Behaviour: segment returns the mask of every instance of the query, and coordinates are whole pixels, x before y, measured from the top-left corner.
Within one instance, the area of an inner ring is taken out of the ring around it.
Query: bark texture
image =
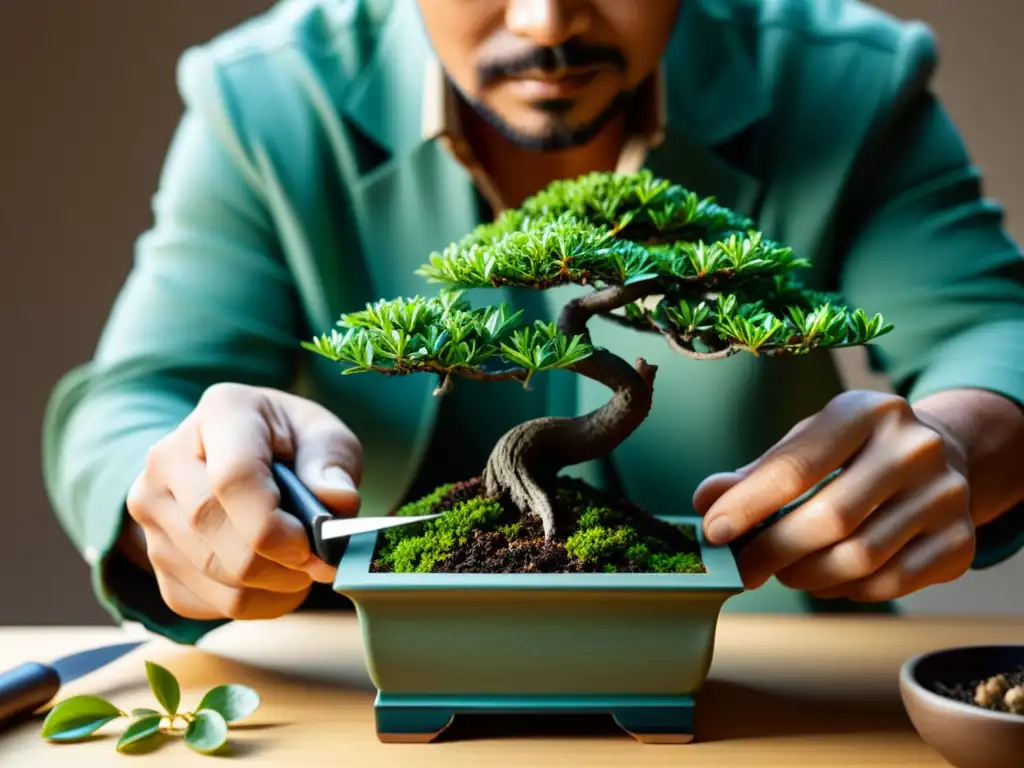
[[[506,495],[523,512],[529,511],[541,518],[548,541],[556,534],[558,527],[551,498],[557,474],[564,468],[608,455],[647,418],[651,407],[656,367],[638,357],[632,366],[622,358],[602,348],[596,348],[591,355],[571,366],[570,370],[603,384],[613,393],[605,404],[587,414],[574,418],[546,417],[525,422],[508,431],[498,442],[488,460],[483,476],[487,496]],[[657,291],[656,281],[646,281],[627,286],[612,286],[572,300],[563,307],[558,320],[558,331],[570,337],[582,334],[589,343],[588,321],[596,314],[609,312]]]

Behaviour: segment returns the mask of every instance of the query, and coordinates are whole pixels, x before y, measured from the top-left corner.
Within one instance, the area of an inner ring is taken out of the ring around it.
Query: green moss
[[[430,514],[434,511],[434,507],[454,488],[454,484],[450,483],[439,486],[428,494],[399,508],[396,513],[397,516],[418,516]]]
[[[456,548],[467,543],[475,530],[494,530],[506,511],[498,502],[480,498],[473,498],[455,504],[446,514],[434,520],[385,530],[385,544],[378,554],[379,562],[396,572],[430,572]],[[441,499],[446,491],[439,489],[427,496],[401,509],[398,514],[427,514]],[[404,511],[411,507],[423,511],[412,512]]]
[[[648,561],[650,571],[658,573],[703,573],[704,569],[698,554],[693,552],[679,552],[675,553],[653,553]]]
[[[505,525],[501,525],[496,528],[509,541],[513,540],[521,533],[522,525],[519,521]]]
[[[704,573],[693,526],[674,526],[683,536],[666,536],[663,528],[652,528],[651,522],[633,518],[629,508],[616,508],[596,490],[582,483],[568,481],[558,486],[555,502],[565,520],[575,522],[564,541],[559,542],[569,563],[584,566],[583,570],[603,572]],[[424,515],[448,507],[446,514],[434,520],[385,530],[381,535],[381,545],[376,556],[376,568],[386,571],[427,573],[435,571],[447,558],[473,544],[475,532],[488,532],[500,538],[495,545],[502,549],[514,541],[519,546],[533,546],[541,534],[538,520],[519,518],[518,512],[495,501],[466,494],[466,485],[447,484],[399,509],[397,515]]]
[[[595,526],[579,530],[568,538],[565,543],[566,552],[572,558],[589,563],[595,563],[612,559],[620,559],[636,540],[636,532],[631,528],[625,526],[613,528],[609,528],[602,526]]]

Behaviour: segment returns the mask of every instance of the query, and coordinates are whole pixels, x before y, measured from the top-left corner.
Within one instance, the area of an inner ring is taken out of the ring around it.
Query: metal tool
[[[349,538],[354,535],[431,520],[442,516],[444,512],[418,516],[386,516],[338,518],[329,511],[297,477],[290,467],[283,463],[275,462],[271,468],[281,494],[281,509],[299,519],[306,530],[311,546],[322,560],[331,565],[337,565]]]
[[[27,662],[0,674],[0,727],[32,713],[53,699],[63,685],[78,679],[110,663],[132,651],[147,640],[143,639],[95,648],[65,656],[49,663]]]

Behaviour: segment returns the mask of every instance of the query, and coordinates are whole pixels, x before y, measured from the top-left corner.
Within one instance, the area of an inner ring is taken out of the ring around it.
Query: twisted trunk
[[[611,390],[612,396],[604,405],[585,415],[570,418],[544,417],[526,422],[511,429],[498,441],[489,458],[483,476],[486,493],[493,496],[506,495],[523,512],[529,511],[541,518],[548,541],[556,534],[557,526],[552,499],[556,476],[563,468],[607,455],[628,437],[648,416],[651,405],[656,368],[639,357],[631,367],[624,359],[599,347],[589,356],[569,368],[575,372],[603,384]],[[562,309],[557,323],[560,333],[570,337],[582,334],[589,344],[588,322],[593,315],[608,312],[657,291],[657,281],[651,280],[627,286],[611,286],[570,301]]]

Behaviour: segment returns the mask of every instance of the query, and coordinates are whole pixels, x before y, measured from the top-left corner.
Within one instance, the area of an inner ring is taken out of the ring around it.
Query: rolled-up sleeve
[[[170,147],[154,203],[155,222],[138,241],[134,264],[110,314],[93,359],[63,376],[50,397],[43,429],[43,464],[46,486],[56,514],[70,539],[92,567],[92,584],[101,603],[118,621],[128,619],[180,642],[193,642],[220,622],[191,621],[174,614],[163,604],[154,578],[144,573],[120,577],[115,543],[125,518],[125,500],[131,485],[143,468],[149,448],[181,422],[208,386],[225,380],[284,389],[290,385],[297,367],[298,340],[302,333],[294,281],[281,256],[280,246],[253,172],[214,95],[196,96],[209,91],[209,77],[196,86],[195,67],[182,66],[182,90],[188,107]]]

